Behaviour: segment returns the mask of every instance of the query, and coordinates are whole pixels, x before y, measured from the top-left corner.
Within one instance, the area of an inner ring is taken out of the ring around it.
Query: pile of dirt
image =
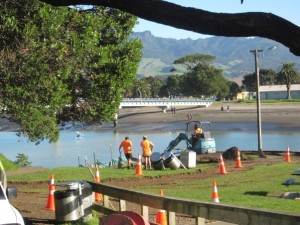
[[[239,151],[241,150],[237,147],[232,147],[228,149],[222,154],[223,159],[236,159]],[[240,153],[241,159],[243,159],[242,153]]]

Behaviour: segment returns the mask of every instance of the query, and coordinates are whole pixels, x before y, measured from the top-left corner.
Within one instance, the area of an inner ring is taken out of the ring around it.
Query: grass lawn
[[[215,178],[209,178],[201,179],[190,182],[180,182],[180,180],[174,184],[159,186],[140,186],[135,188],[135,189],[156,194],[159,193],[159,189],[163,189],[165,196],[169,196],[209,202],[211,202],[212,184],[213,180],[217,182],[218,195],[221,203],[231,205],[265,209],[283,212],[295,213],[299,213],[300,209],[300,201],[294,200],[279,198],[285,192],[300,192],[300,186],[294,185],[287,187],[281,184],[288,178],[292,178],[298,179],[290,174],[299,167],[299,163],[287,163],[283,162],[267,166],[258,166],[251,170],[240,173],[221,175]]]
[[[213,178],[207,177],[187,182],[179,179],[169,184],[159,184],[151,185],[147,184],[139,186],[133,185],[135,190],[151,193],[158,194],[161,189],[164,191],[164,195],[173,197],[184,198],[201,201],[211,202],[212,182],[216,180],[220,202],[226,204],[240,206],[273,210],[282,212],[299,213],[300,209],[300,202],[296,200],[291,200],[279,198],[284,192],[299,192],[300,186],[294,185],[287,187],[281,184],[285,180],[292,177],[297,180],[297,177],[293,177],[291,173],[300,167],[299,163],[293,162],[290,163],[282,162],[265,165],[257,165],[255,168],[237,173],[222,175],[218,175]],[[71,181],[78,180],[93,180],[92,176],[88,168],[76,167],[60,167],[62,168],[49,169],[26,174],[8,176],[10,182],[21,182],[48,181],[51,174],[55,174],[55,182]],[[124,179],[124,182],[130,182],[134,183],[134,179],[136,179],[135,170],[130,169],[104,168],[100,168],[100,176],[101,180],[112,179]],[[218,165],[213,164],[200,164],[195,168],[186,170],[182,169],[157,171],[158,170],[143,170],[143,176],[139,179],[144,179],[144,177],[152,177],[154,178],[179,174],[199,172],[199,169],[203,170],[207,170]],[[126,178],[133,178],[131,180]]]

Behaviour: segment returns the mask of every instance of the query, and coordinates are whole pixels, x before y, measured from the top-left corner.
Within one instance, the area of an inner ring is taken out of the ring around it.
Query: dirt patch
[[[26,224],[32,224],[36,225],[43,224],[55,224],[55,213],[45,209],[46,207],[48,195],[48,182],[36,182],[32,183],[9,183],[9,186],[16,186],[19,190],[17,199],[12,199],[11,202],[20,212],[25,219]],[[210,170],[198,171],[191,173],[166,176],[134,178],[103,180],[105,183],[127,188],[134,187],[141,185],[143,186],[150,185],[161,185],[175,183],[179,180],[182,182],[189,182],[198,179],[209,177],[211,178],[219,176],[219,167],[218,163],[219,154],[212,154],[214,155],[197,156],[197,162],[204,163],[213,162],[215,166]],[[266,158],[249,158],[246,160],[242,160],[243,168],[235,168],[235,160],[225,160],[227,172],[231,174],[238,173],[249,170],[257,165],[269,165],[273,163],[285,161],[285,152],[273,154],[268,153]],[[178,223],[176,224],[184,224],[188,225],[195,224],[195,220],[185,216],[177,217]],[[128,210],[139,212],[140,208],[132,204],[128,204],[127,209]],[[291,154],[293,162],[300,162],[300,157],[292,153]],[[155,212],[150,213],[150,219],[155,219]],[[35,168],[40,170],[42,168]],[[14,171],[15,174],[18,171]]]

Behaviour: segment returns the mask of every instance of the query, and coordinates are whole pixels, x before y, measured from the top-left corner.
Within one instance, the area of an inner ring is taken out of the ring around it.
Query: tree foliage
[[[211,35],[233,37],[245,37],[258,36],[274,40],[283,44],[289,48],[292,53],[299,56],[300,54],[300,47],[299,43],[300,37],[300,27],[282,18],[271,13],[256,12],[236,13],[214,13],[192,7],[186,7],[166,1],[148,0],[132,0],[128,1],[120,0],[40,0],[42,1],[57,6],[76,5],[74,4],[85,5],[98,5],[115,8],[132,14],[144,19],[178,28],[196,32],[199,33]],[[258,7],[256,11],[261,11]]]
[[[292,83],[293,84],[298,83],[300,82],[300,78],[295,68],[295,64],[293,63],[283,63],[278,74],[278,82],[281,84],[285,84],[287,88],[287,99],[292,99],[290,91]]]
[[[215,57],[210,55],[198,54],[191,54],[193,55],[188,55],[180,58],[174,61],[174,64],[182,64],[186,67],[189,72],[193,71],[197,68],[199,69],[207,66],[215,60]]]
[[[161,93],[165,92],[164,96],[168,96],[167,97],[171,96],[175,96],[182,92],[182,87],[181,89],[180,84],[182,77],[178,75],[172,75],[167,78],[166,83],[162,88]]]
[[[222,98],[228,95],[229,91],[229,87],[226,80],[223,75],[223,71],[216,68],[211,64],[215,58],[214,56],[198,54],[194,54],[177,59],[174,63],[179,63],[185,65],[189,71],[183,75],[180,85],[182,91],[185,95],[199,97],[213,95]]]
[[[22,133],[28,136],[31,141],[39,141],[45,139],[56,141],[59,136],[58,124],[68,121],[81,121],[90,124],[101,123],[111,120],[114,113],[118,108],[125,87],[131,83],[135,75],[141,56],[141,43],[137,40],[129,40],[128,37],[136,23],[136,17],[111,8],[95,7],[88,11],[77,8],[70,8],[66,7],[56,8],[35,0],[21,0],[15,1],[7,0],[0,3],[1,12],[0,29],[0,96],[1,116],[16,122],[20,125]]]
[[[146,82],[151,86],[151,98],[152,96],[154,98],[159,97],[160,88],[162,87],[163,83],[163,81],[162,80],[152,76],[150,76],[145,78]]]
[[[277,74],[274,70],[270,69],[261,69],[259,73],[260,79],[259,78],[260,84],[261,85],[272,85],[277,84]],[[242,81],[242,84],[245,89],[249,91],[254,92],[256,91],[256,73],[252,73],[252,74],[245,75]]]
[[[215,58],[213,55],[194,54],[182,57],[174,61],[174,64],[183,64],[187,69],[187,73],[180,75],[172,75],[168,77],[163,85],[163,81],[156,77],[147,77],[135,80],[133,86],[127,88],[126,93],[126,97],[149,97],[153,98],[158,97],[175,97],[188,96],[201,97],[216,96],[219,98],[224,98],[230,93],[236,93],[239,88],[235,82],[230,82],[225,79],[223,75],[223,71],[214,67],[212,64]]]
[[[14,164],[20,167],[24,167],[31,166],[31,161],[29,161],[29,157],[26,155],[22,153],[18,153],[17,157],[16,155],[16,161],[15,159]]]
[[[232,81],[227,81],[227,83],[229,87],[229,97],[232,98],[236,96],[240,91],[241,93],[241,89],[237,83]]]

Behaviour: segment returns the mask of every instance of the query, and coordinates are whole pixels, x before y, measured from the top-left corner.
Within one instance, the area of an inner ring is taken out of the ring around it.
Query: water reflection
[[[149,140],[155,144],[154,151],[163,152],[171,141],[175,139],[181,131],[146,131],[142,133],[139,131],[123,132],[119,131],[113,130],[93,131],[83,131],[84,137],[77,140],[75,131],[62,131],[60,139],[57,143],[50,144],[45,141],[38,145],[28,142],[24,137],[17,137],[15,133],[11,132],[0,132],[0,152],[14,162],[18,153],[23,153],[29,156],[29,160],[32,162],[32,166],[42,166],[50,168],[65,166],[78,166],[78,156],[83,164],[85,156],[92,163],[95,157],[101,162],[105,163],[111,160],[111,157],[118,157],[119,153],[118,149],[120,142],[128,135],[132,141],[134,154],[135,158],[138,152],[141,152],[140,144],[143,135],[147,135]],[[246,128],[242,126],[235,126],[240,129],[231,129],[219,127],[211,133],[215,138],[218,151],[223,151],[233,146],[236,146],[243,150],[257,150],[257,139],[256,126],[252,129]],[[276,131],[279,129],[263,130],[263,150],[285,150],[289,144],[291,152],[299,150],[300,142],[299,136],[300,131]],[[183,141],[176,148],[186,148],[186,143]]]

